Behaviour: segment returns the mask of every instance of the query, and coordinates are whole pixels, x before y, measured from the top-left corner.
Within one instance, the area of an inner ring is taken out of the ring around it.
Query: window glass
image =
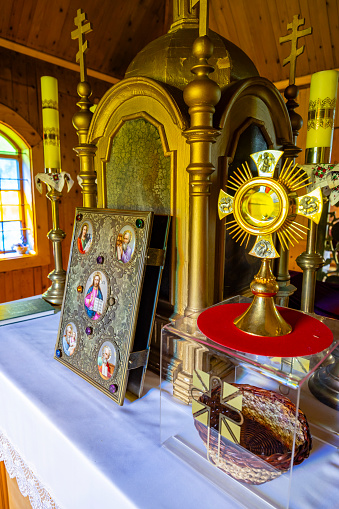
[[[16,249],[18,243],[26,247],[25,253],[34,252],[33,209],[31,182],[30,153],[30,149],[18,134],[14,131],[10,130],[8,126],[4,125],[0,121],[0,254],[6,258],[7,254],[18,252],[20,256],[20,249]]]
[[[0,189],[4,190],[5,189],[9,190],[12,189],[19,190],[20,186],[19,175],[19,165],[17,159],[10,159],[2,158],[0,154],[0,173],[1,177],[0,182]]]
[[[6,252],[11,252],[15,251],[14,245],[22,242],[22,226],[21,221],[8,221],[0,223],[0,250]]]
[[[20,202],[20,196],[18,192],[19,191],[1,191],[0,194],[0,202],[2,207],[4,207],[14,205],[19,206]]]
[[[11,143],[10,142],[5,136],[1,135],[0,138],[0,153],[5,154],[17,154],[18,152],[17,148]]]

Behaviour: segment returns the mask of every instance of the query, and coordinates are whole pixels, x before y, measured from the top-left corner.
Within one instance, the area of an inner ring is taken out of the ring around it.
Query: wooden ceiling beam
[[[305,87],[310,85],[312,74],[311,74],[304,76],[296,77],[295,81],[295,85],[299,87],[300,88]],[[282,80],[277,82],[274,82],[274,84],[279,91],[282,93],[289,84],[289,80],[287,78],[286,80]],[[339,68],[335,68],[337,69],[332,69],[338,71],[339,71]]]
[[[0,47],[2,47],[25,55],[34,58],[44,61],[51,64],[55,65],[80,73],[80,66],[77,64],[51,55],[25,46],[8,40],[0,37]],[[103,81],[114,84],[121,80],[109,75],[87,68],[87,75],[97,79]]]

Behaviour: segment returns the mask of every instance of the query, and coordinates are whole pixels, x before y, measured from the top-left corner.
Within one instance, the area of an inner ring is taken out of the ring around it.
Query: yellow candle
[[[330,158],[333,136],[334,122],[338,83],[338,72],[334,70],[329,71],[324,71],[313,74],[311,80],[309,106],[307,128],[306,152],[316,148],[324,153],[325,150]]]
[[[42,76],[41,81],[42,111],[43,127],[44,164],[45,166],[45,171],[61,171],[60,139],[59,124],[58,97],[58,84],[55,78],[47,76]]]

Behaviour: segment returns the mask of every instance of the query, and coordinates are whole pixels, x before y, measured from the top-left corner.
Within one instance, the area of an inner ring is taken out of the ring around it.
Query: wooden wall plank
[[[60,38],[60,34],[67,18],[72,18],[76,16],[76,12],[74,9],[73,13],[70,4],[71,4],[70,0],[58,0],[58,2],[48,2],[48,8],[45,14],[45,18],[40,30],[39,35],[40,39],[40,43],[47,47],[54,47],[58,42]],[[50,18],[54,23],[46,23],[46,17]],[[68,42],[71,43],[71,36],[69,31],[68,36],[69,34]]]
[[[283,57],[289,54],[287,43],[282,49],[278,47],[278,38],[286,33],[286,25],[292,21],[293,15],[298,14],[306,20],[306,27],[312,26],[314,30],[313,35],[299,41],[298,45],[306,44],[306,51],[298,60],[297,75],[300,76],[326,69],[339,67],[339,45],[338,0],[212,0],[210,4],[210,27],[238,46],[252,59],[260,74],[273,81],[285,79],[288,74],[281,64]],[[91,48],[86,57],[88,67],[111,76],[123,76],[129,64],[140,50],[147,44],[167,32],[172,14],[172,0],[99,0],[83,0],[81,7],[86,13],[95,30],[87,36]],[[77,48],[77,41],[71,41],[70,34],[75,29],[74,18],[79,7],[78,0],[60,0],[56,2],[48,2],[44,0],[3,0],[0,22],[0,37],[75,63]]]
[[[0,51],[1,64],[0,69],[0,100],[9,107],[13,109],[13,85],[12,74],[11,57],[8,52]]]
[[[332,45],[330,33],[329,29],[324,30],[319,30],[320,40],[319,50],[322,50],[323,58],[323,69],[332,69],[335,67],[333,55],[332,50]],[[317,28],[320,26],[324,27],[324,26],[328,27],[329,23],[327,9],[327,0],[308,0],[310,8],[313,12],[317,12],[318,21],[317,22]]]
[[[48,274],[53,270],[54,266],[42,266],[41,268],[42,272],[41,277],[42,286],[41,289],[41,293],[43,293],[50,287],[51,283],[51,282],[48,278]]]
[[[38,267],[34,267],[33,270],[34,293],[34,295],[38,295],[43,293],[42,288],[42,267],[40,266]]]
[[[279,39],[281,37],[287,35],[287,20],[279,13],[277,3],[269,0],[266,0],[266,5],[268,13],[269,13],[270,25],[272,28],[274,36],[274,40],[276,44],[277,58],[276,62],[273,62],[272,65],[277,68],[281,67],[281,72],[280,74],[285,76],[285,78],[289,78],[289,66],[283,67],[283,61],[290,53],[290,44],[288,43],[280,44]],[[275,77],[280,73],[275,72]],[[280,3],[279,8],[282,7]]]
[[[82,195],[76,177],[79,172],[79,161],[73,149],[78,143],[77,135],[72,124],[72,117],[78,109],[76,103],[79,99],[76,90],[79,79],[78,73],[42,62],[0,47],[0,57],[2,64],[0,68],[0,102],[20,114],[27,123],[27,130],[31,125],[37,132],[42,134],[40,98],[40,76],[49,75],[55,76],[58,80],[60,94],[59,101],[62,165],[64,170],[70,173],[75,182],[74,187],[66,198],[66,189],[60,205],[60,225],[67,235],[63,245],[63,268],[67,269],[70,245],[72,237],[73,223],[75,207],[82,205]],[[46,276],[54,269],[52,245],[49,240],[47,246],[51,254],[51,265],[4,273],[0,266],[0,281],[3,285],[4,291],[0,298],[4,302],[43,293],[52,283]],[[111,85],[89,78],[96,97],[101,97]],[[50,202],[48,202],[48,228],[44,234],[52,227]],[[35,199],[46,199],[43,195]],[[37,217],[37,226],[39,229],[39,217]],[[34,170],[43,171],[42,167]],[[47,189],[44,187],[44,195]]]
[[[26,41],[29,34],[31,22],[33,17],[36,6],[32,3],[25,0],[21,0],[18,2],[16,2],[16,8],[14,12],[15,20],[13,16],[12,25],[17,27],[16,36],[20,41]]]
[[[49,3],[44,0],[36,0],[34,12],[30,26],[29,34],[26,40],[27,47],[36,47],[36,44],[39,43],[39,35],[43,29],[43,28],[47,29],[47,28],[50,23],[46,24],[46,17],[49,11]]]
[[[42,138],[41,123],[41,118],[42,114],[41,109],[41,96],[39,92],[40,76],[36,76],[36,66],[32,68],[30,60],[25,62],[27,71],[26,74],[27,99],[27,105],[28,113],[30,124],[36,130],[40,133]],[[43,171],[42,167],[39,171]]]
[[[5,273],[0,273],[0,287],[2,290],[0,293],[0,303],[5,302],[6,302],[6,286],[5,277]]]
[[[339,22],[338,24],[339,16],[339,4],[337,0],[328,0],[326,3],[328,18],[328,22],[331,44],[331,49],[333,57],[334,62],[334,66],[336,66],[339,59],[339,48],[337,43],[339,36]]]
[[[255,39],[256,50],[262,52],[262,59],[264,59],[267,69],[273,69],[269,76],[265,75],[262,76],[267,77],[273,81],[277,81],[281,73],[274,72],[277,68],[277,63],[279,60],[279,54],[277,49],[279,33],[274,31],[269,10],[266,3],[264,2],[256,8],[252,7],[251,1],[248,5],[247,13],[248,17],[248,22],[252,34],[254,33],[253,26],[255,25],[260,36]],[[271,41],[270,47],[267,44],[267,40],[268,36]]]
[[[18,270],[12,271],[13,281],[13,288],[17,299],[29,297],[34,295],[34,285],[33,268],[27,268],[29,269]]]
[[[232,6],[228,0],[224,1],[220,0],[215,0],[215,2],[210,2],[210,8],[213,12],[213,17],[210,21],[214,19],[217,25],[210,24],[211,29],[218,33],[222,34],[226,39],[234,41],[235,44],[239,45],[239,36],[238,32],[236,28],[236,24],[233,11]],[[225,15],[224,11],[226,10],[227,16]]]
[[[6,302],[18,299],[20,297],[16,297],[17,293],[17,288],[14,288],[13,283],[13,272],[6,272],[5,274],[4,272],[5,282],[5,298],[4,302]]]
[[[10,509],[8,495],[8,489],[7,482],[6,469],[3,461],[1,462],[0,463],[0,505],[1,509]]]

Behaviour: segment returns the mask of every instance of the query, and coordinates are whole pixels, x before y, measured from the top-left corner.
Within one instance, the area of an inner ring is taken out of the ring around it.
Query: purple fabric
[[[339,318],[339,285],[334,283],[316,281],[315,304],[314,309],[315,313],[319,315],[337,319]],[[289,302],[289,308],[300,310],[301,305],[302,273],[300,272],[296,272],[290,271],[291,279],[291,284],[298,288],[290,297]]]

